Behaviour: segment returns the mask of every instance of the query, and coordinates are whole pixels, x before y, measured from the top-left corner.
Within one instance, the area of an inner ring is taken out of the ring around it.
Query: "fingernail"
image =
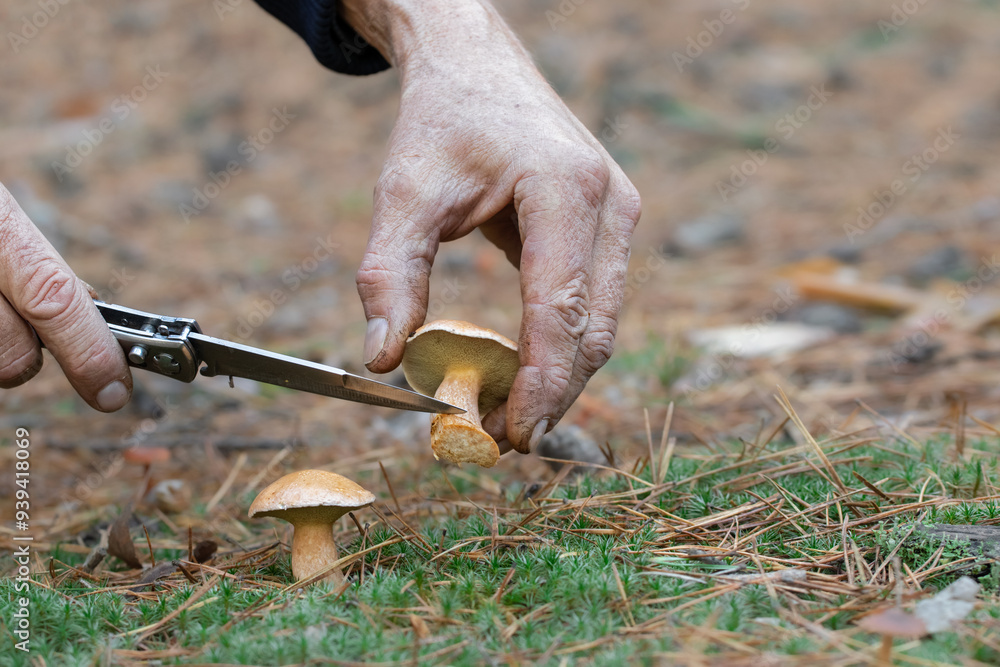
[[[109,412],[115,411],[123,407],[129,401],[129,393],[124,383],[120,379],[110,383],[100,390],[96,398],[97,404],[102,411]]]
[[[534,428],[529,440],[529,451],[534,451],[536,447],[546,432],[548,425],[548,419],[542,419]]]
[[[368,320],[363,353],[365,365],[371,364],[382,350],[384,346],[388,331],[388,320],[379,316]]]

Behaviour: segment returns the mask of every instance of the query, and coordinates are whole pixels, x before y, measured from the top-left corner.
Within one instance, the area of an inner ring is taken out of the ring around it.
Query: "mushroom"
[[[856,624],[862,629],[882,636],[882,641],[878,655],[879,664],[888,666],[892,665],[892,653],[893,641],[895,637],[911,639],[918,638],[927,634],[926,626],[922,620],[915,616],[907,613],[896,607],[892,607],[866,616]]]
[[[431,425],[432,449],[436,458],[458,463],[472,462],[484,467],[493,467],[501,455],[497,444],[481,427],[481,417],[506,400],[519,367],[517,344],[494,331],[461,321],[439,320],[423,326],[408,338],[402,364],[406,379],[415,390],[464,409],[466,413],[457,415],[436,414]]]
[[[148,473],[153,463],[164,463],[170,460],[170,453],[169,449],[162,447],[142,447],[136,446],[123,450],[122,455],[124,460],[129,463],[140,464],[144,465],[144,473]]]
[[[297,580],[306,579],[329,566],[339,558],[332,530],[333,523],[348,512],[372,504],[376,498],[372,493],[350,480],[338,474],[319,470],[306,470],[288,474],[274,482],[260,492],[248,510],[248,517],[267,516],[283,519],[293,525],[294,531],[292,547],[292,572]],[[343,581],[343,573],[336,568],[323,578],[336,583]]]
[[[162,447],[133,446],[123,451],[122,454],[123,460],[128,463],[143,465],[143,476],[145,483],[142,492],[139,496],[145,496],[155,484],[151,474],[152,465],[158,463],[165,463],[170,460],[171,454],[169,449]]]

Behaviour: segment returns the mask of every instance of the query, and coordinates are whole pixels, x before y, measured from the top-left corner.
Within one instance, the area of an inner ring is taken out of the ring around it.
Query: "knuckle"
[[[576,272],[550,298],[548,305],[558,316],[558,320],[565,334],[574,339],[579,339],[586,329],[589,317],[588,306],[589,301],[588,276],[581,272]]]
[[[69,269],[48,257],[39,257],[29,261],[25,274],[27,278],[20,291],[20,299],[16,305],[18,309],[29,321],[50,322],[70,315],[80,302],[80,286],[76,278]]]
[[[364,258],[356,274],[356,283],[359,290],[365,290],[369,288],[381,285],[392,278],[393,272],[387,268],[381,258],[369,255]]]
[[[534,397],[532,402],[536,408],[544,405],[546,414],[551,411],[551,407],[560,404],[564,395],[569,391],[572,378],[572,368],[565,364],[559,363],[551,364],[543,363],[536,365],[529,365],[523,369],[531,379],[529,386],[529,394]]]
[[[611,358],[614,349],[615,335],[615,326],[613,322],[596,328],[592,327],[582,337],[580,348],[581,366],[587,376],[591,375],[599,369]]]
[[[416,298],[426,292],[426,288],[429,264],[421,258],[412,258],[407,263],[413,265],[392,269],[377,259],[363,262],[356,275],[356,284],[358,292],[363,301],[376,298],[389,299],[395,302],[389,305],[397,305],[401,297]]]
[[[597,207],[603,199],[612,177],[612,169],[605,157],[598,151],[586,146],[574,146],[563,159],[562,163],[567,171],[564,175],[569,185],[579,192],[591,206]]]
[[[598,207],[604,198],[614,173],[614,165],[604,153],[584,143],[567,142],[557,140],[553,143],[542,143],[534,147],[530,156],[521,158],[520,164],[524,165],[526,179],[542,184],[555,182],[558,191],[571,200],[582,198],[592,207]]]
[[[417,179],[412,176],[410,170],[402,165],[396,165],[385,169],[376,182],[374,197],[377,206],[385,206],[396,209],[404,209],[422,197],[424,190],[420,185]]]
[[[622,189],[619,196],[619,202],[617,206],[618,213],[629,228],[630,233],[638,223],[642,210],[642,204],[640,195],[638,191],[632,183],[626,180],[626,184]]]

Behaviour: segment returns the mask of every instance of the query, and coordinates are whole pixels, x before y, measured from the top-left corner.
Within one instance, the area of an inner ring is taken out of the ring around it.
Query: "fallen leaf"
[[[202,540],[197,543],[193,550],[193,557],[195,562],[200,563],[205,563],[213,557],[218,548],[218,544],[212,540]]]
[[[178,567],[175,561],[166,561],[146,570],[136,583],[137,584],[129,589],[134,592],[138,591],[159,579],[170,575],[177,571]]]
[[[878,310],[899,311],[907,311],[918,307],[928,299],[927,294],[906,287],[876,283],[848,283],[826,276],[815,274],[803,273],[795,276],[793,282],[800,296],[806,299],[825,300],[847,305]]]
[[[137,569],[142,567],[130,535],[129,526],[132,515],[132,505],[130,504],[120,515],[111,527],[108,538],[108,554],[118,558],[131,568]]]

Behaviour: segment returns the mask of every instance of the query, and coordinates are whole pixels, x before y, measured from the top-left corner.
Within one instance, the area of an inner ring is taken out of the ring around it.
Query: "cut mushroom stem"
[[[481,370],[474,368],[449,368],[434,397],[466,410],[465,414],[438,414],[434,417],[431,427],[432,449],[436,457],[455,462],[472,462],[487,467],[494,465],[500,455],[497,443],[482,429],[479,402],[481,383]]]

